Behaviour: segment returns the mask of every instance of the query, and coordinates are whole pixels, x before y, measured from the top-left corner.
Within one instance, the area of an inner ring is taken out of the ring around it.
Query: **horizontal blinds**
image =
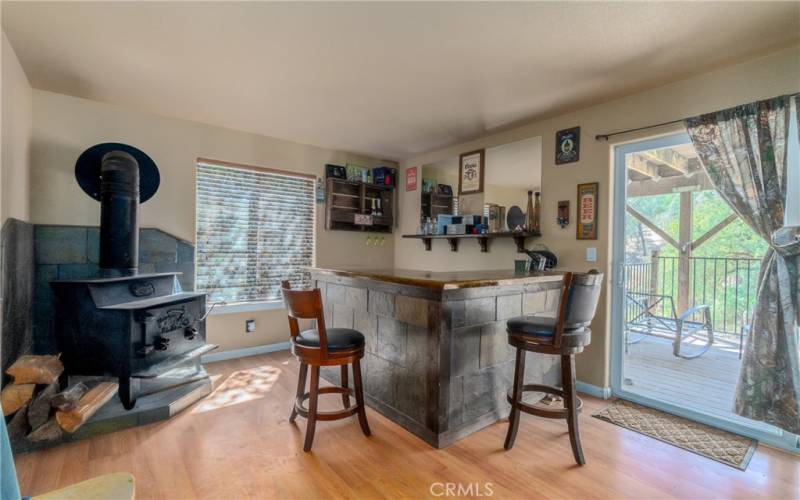
[[[238,302],[272,300],[280,298],[280,282],[285,279],[291,280],[293,287],[304,287],[308,285],[307,273],[301,267],[312,265],[314,228],[314,179],[275,172],[221,166],[199,163],[197,175],[197,255],[196,278],[197,288],[209,294],[209,300],[216,301]]]

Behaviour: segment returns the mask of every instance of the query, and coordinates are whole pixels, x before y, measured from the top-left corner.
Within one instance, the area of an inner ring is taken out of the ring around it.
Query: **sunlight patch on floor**
[[[267,395],[271,390],[281,373],[281,369],[268,365],[264,365],[255,368],[233,372],[217,389],[193,409],[191,413],[200,413],[259,399]]]

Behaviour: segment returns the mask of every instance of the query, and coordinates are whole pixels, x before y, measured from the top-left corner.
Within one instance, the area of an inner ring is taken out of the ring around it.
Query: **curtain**
[[[800,269],[800,242],[779,245],[772,242],[773,233],[783,226],[786,195],[787,151],[791,96],[782,96],[687,119],[685,125],[702,164],[719,194],[746,224],[770,245],[761,263],[756,302],[742,361],[733,410],[736,414],[773,425],[795,434],[800,434],[800,367],[798,348]],[[800,196],[796,191],[790,196]]]

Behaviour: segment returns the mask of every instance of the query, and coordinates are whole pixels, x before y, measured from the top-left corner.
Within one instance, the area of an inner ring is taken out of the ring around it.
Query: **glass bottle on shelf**
[[[532,225],[530,230],[536,232],[540,232],[540,219],[541,211],[540,196],[541,192],[534,192],[535,198],[533,210],[533,216]]]
[[[533,191],[529,190],[527,193],[528,195],[526,217],[526,225],[525,229],[528,231],[533,231],[534,219],[533,196]]]

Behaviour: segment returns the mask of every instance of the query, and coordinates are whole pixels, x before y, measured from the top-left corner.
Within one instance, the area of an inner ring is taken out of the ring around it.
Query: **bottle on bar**
[[[533,196],[533,191],[528,190],[528,194],[526,219],[526,231],[533,231],[534,219]]]
[[[541,212],[540,197],[541,192],[535,192],[535,199],[533,211],[533,217],[532,226],[529,230],[536,232],[540,232],[540,216]]]

